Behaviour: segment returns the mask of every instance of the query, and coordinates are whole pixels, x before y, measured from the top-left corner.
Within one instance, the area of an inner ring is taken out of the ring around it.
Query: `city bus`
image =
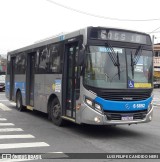
[[[64,34],[41,41],[26,47],[15,50],[8,53],[7,58],[6,93],[6,97],[10,100],[16,102],[16,108],[20,111],[27,109],[40,111],[48,114],[48,118],[56,125],[61,126],[65,124],[67,120],[79,124],[107,125],[134,124],[151,122],[153,112],[152,101],[153,97],[152,93],[153,89],[153,51],[151,39],[149,35],[142,32],[105,27],[87,27],[70,33]]]

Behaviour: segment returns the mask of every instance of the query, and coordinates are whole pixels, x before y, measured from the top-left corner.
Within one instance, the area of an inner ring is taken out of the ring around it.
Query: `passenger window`
[[[47,68],[46,70],[47,60],[48,51],[47,47],[45,48],[39,49],[37,52],[37,58],[36,63],[40,62],[39,63],[39,67],[37,68],[40,70],[37,70],[41,73],[46,73]]]
[[[16,63],[15,61],[16,66],[16,70],[15,70],[17,74],[25,74],[26,70],[26,58],[25,53],[21,53],[17,55],[16,58]]]
[[[61,56],[63,52],[60,48],[60,45],[58,44],[51,44],[51,45],[43,47],[37,49],[36,56],[35,64],[36,72],[39,73],[60,73],[62,70],[62,61]],[[61,49],[62,47],[63,48],[62,46]]]
[[[50,56],[49,67],[49,71],[55,73],[59,73],[61,71],[60,60],[60,56],[59,45],[51,45],[50,48]]]

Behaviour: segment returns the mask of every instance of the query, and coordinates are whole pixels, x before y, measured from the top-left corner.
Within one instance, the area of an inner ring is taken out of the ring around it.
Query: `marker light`
[[[76,107],[77,110],[79,110],[81,106],[81,103],[78,103]]]
[[[94,120],[96,123],[100,123],[101,122],[99,117],[95,117]]]

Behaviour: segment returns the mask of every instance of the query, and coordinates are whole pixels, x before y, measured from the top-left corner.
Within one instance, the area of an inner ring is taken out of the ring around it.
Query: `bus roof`
[[[10,55],[22,52],[33,49],[43,46],[53,43],[58,43],[58,42],[73,38],[74,37],[81,35],[88,37],[87,36],[87,29],[92,28],[111,29],[124,31],[129,32],[133,32],[146,35],[150,36],[148,35],[150,34],[145,34],[147,33],[132,30],[119,28],[108,27],[96,26],[98,27],[88,26],[90,27],[86,27],[82,29],[78,30],[68,33],[64,33],[51,37],[44,39],[43,39],[32,44],[28,46],[8,52],[9,56]],[[87,42],[82,42],[85,43]]]
[[[81,29],[73,32],[62,35],[58,35],[57,37],[52,37],[45,39],[41,41],[37,41],[37,43],[34,43],[28,46],[20,48],[21,49],[18,49],[8,52],[8,54],[12,54],[10,55],[26,51],[32,49],[47,45],[52,43],[56,43],[57,41],[57,43],[61,41],[63,41],[67,39],[69,39],[73,37],[75,37],[79,35],[83,35],[84,31],[85,33],[86,27],[85,29]]]

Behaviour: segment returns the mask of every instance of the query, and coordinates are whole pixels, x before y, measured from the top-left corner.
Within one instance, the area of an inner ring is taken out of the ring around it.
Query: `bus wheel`
[[[16,99],[16,107],[18,111],[23,111],[24,110],[24,106],[22,104],[22,97],[21,92],[17,92]]]
[[[64,121],[61,117],[61,107],[59,102],[57,98],[54,98],[51,102],[50,107],[50,111],[49,109],[51,119],[54,124],[58,126],[60,126],[64,125]]]

